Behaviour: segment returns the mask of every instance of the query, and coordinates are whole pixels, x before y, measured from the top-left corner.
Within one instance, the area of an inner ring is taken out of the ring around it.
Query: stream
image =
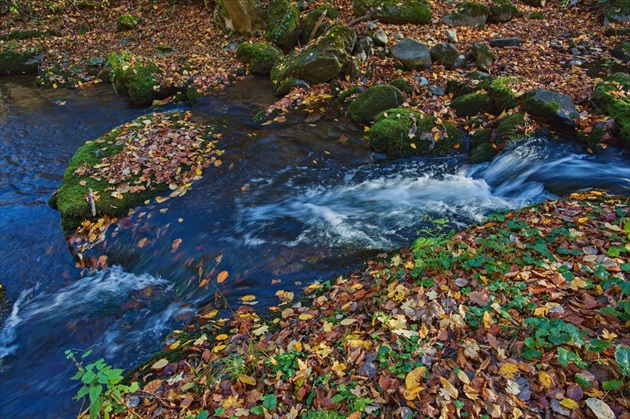
[[[0,77],[0,281],[6,288],[7,300],[0,316],[0,418],[72,418],[81,411],[80,403],[71,399],[79,387],[71,378],[76,367],[65,358],[64,350],[94,348],[94,359],[102,356],[115,367],[130,368],[161,348],[166,335],[216,303],[214,289],[200,286],[199,271],[228,270],[229,276],[220,289],[235,308],[243,295],[255,295],[258,310],[278,303],[277,290],[297,291],[312,281],[329,279],[348,272],[367,257],[385,249],[408,246],[427,223],[426,217],[448,218],[454,227],[462,228],[495,210],[514,209],[586,188],[598,188],[630,196],[630,155],[609,148],[605,155],[590,156],[574,144],[532,138],[518,142],[489,164],[472,165],[465,156],[391,158],[371,152],[363,139],[364,131],[336,112],[290,116],[285,123],[258,127],[251,116],[274,100],[268,80],[253,77],[203,100],[192,109],[193,121],[216,125],[224,134],[217,147],[225,151],[221,167],[210,169],[185,195],[159,203],[153,201],[108,230],[106,240],[93,251],[107,256],[110,269],[88,272],[76,267],[62,232],[58,213],[47,205],[48,198],[60,186],[67,161],[81,144],[147,112],[133,107],[104,83],[78,90],[46,90],[34,88],[32,77]],[[186,107],[169,106],[159,111],[182,110]]]

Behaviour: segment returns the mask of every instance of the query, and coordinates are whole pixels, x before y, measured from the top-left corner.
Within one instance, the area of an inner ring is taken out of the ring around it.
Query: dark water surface
[[[584,188],[594,187],[630,194],[630,158],[612,150],[607,156],[588,156],[575,146],[536,139],[523,141],[489,164],[472,166],[465,157],[388,159],[370,152],[362,139],[363,132],[343,118],[335,119],[329,112],[320,119],[297,116],[280,125],[255,126],[251,115],[273,101],[268,83],[257,78],[204,100],[192,110],[195,121],[216,124],[225,134],[218,147],[225,150],[221,167],[211,170],[183,196],[148,205],[108,231],[107,241],[93,252],[107,255],[112,269],[89,273],[77,269],[62,234],[58,213],[47,206],[47,199],[59,186],[68,160],[81,144],[148,111],[131,107],[105,84],[77,91],[33,89],[31,78],[1,78],[0,87],[0,281],[5,285],[9,302],[2,317],[0,333],[0,417],[75,417],[81,406],[71,398],[78,388],[70,379],[74,366],[64,358],[65,349],[95,347],[95,353],[117,367],[127,368],[159,349],[166,334],[215,301],[213,289],[199,288],[199,270],[227,270],[231,274],[221,289],[235,306],[242,295],[255,294],[261,307],[276,303],[276,290],[299,290],[298,285],[344,273],[368,254],[409,244],[423,224],[423,216],[446,217],[461,227],[496,209],[516,208]],[[179,238],[182,242],[175,251],[171,244]],[[147,246],[137,246],[145,238]]]

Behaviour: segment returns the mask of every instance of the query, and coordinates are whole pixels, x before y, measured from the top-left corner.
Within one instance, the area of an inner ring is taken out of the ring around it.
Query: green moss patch
[[[117,18],[116,29],[119,33],[120,32],[132,30],[136,28],[140,22],[140,18],[129,14],[123,14]]]
[[[40,47],[32,48],[27,50],[23,50],[18,47],[14,40],[6,44],[0,45],[0,74],[5,74],[12,75],[32,73],[36,72],[43,59],[43,52]]]
[[[353,0],[353,9],[356,16],[363,16],[372,8],[374,12],[373,17],[383,22],[387,23],[402,24],[406,23],[425,24],[430,22],[432,17],[432,12],[429,4],[424,0]]]
[[[376,117],[374,125],[370,128],[369,143],[372,148],[394,155],[439,155],[457,152],[463,148],[463,136],[451,123],[439,124],[437,118],[407,108],[395,108],[382,113]]]
[[[630,148],[630,75],[623,73],[615,73],[607,78],[605,82],[598,83],[594,90],[593,99],[602,111],[615,120],[615,126],[618,133],[618,143],[625,148]]]
[[[298,10],[287,0],[271,0],[267,14],[267,20],[269,23],[265,37],[266,40],[276,45],[286,51],[292,49],[296,44],[299,37],[302,32],[302,28],[300,23]]]
[[[155,100],[163,99],[171,93],[162,87],[157,80],[155,76],[161,73],[157,66],[151,64],[132,54],[128,51],[123,51],[121,54],[111,53],[108,58],[109,63],[112,67],[112,80],[115,90],[120,93],[125,93],[129,95],[134,103],[142,106],[149,105]]]
[[[256,43],[242,42],[237,49],[237,56],[243,63],[249,63],[249,72],[252,74],[269,74],[274,65],[279,61],[283,54],[280,49],[272,45],[264,43]]]
[[[221,164],[217,157],[222,153],[215,149],[211,128],[188,123],[188,114],[163,113],[146,115],[112,130],[107,134],[80,147],[71,159],[65,172],[63,182],[57,194],[57,206],[60,212],[64,230],[74,229],[84,221],[106,216],[111,218],[126,214],[129,209],[152,197],[168,190],[179,191],[201,176],[203,169],[213,164]],[[96,214],[92,214],[91,206],[87,197],[90,188],[93,192]]]
[[[464,117],[469,116],[473,116],[480,112],[489,113],[495,113],[495,107],[492,99],[488,95],[481,93],[471,93],[455,98],[451,103],[451,105],[455,110],[458,116]]]
[[[401,91],[391,85],[377,85],[371,87],[361,94],[352,102],[348,108],[348,115],[354,122],[361,123],[368,123],[380,113],[389,109],[398,107],[402,105],[404,101],[404,97]]]

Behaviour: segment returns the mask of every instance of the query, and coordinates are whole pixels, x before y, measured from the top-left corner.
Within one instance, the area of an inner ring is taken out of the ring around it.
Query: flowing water
[[[47,206],[47,199],[60,185],[67,161],[82,143],[146,112],[132,107],[104,84],[74,91],[32,89],[32,78],[0,78],[0,280],[7,289],[8,303],[4,309],[0,333],[0,417],[74,417],[81,407],[71,398],[78,388],[70,379],[75,367],[64,357],[64,350],[95,347],[95,353],[118,367],[128,368],[159,349],[167,332],[180,327],[202,309],[215,303],[213,288],[199,287],[199,271],[227,270],[230,278],[220,286],[233,306],[246,294],[256,295],[260,308],[276,303],[276,290],[295,290],[311,281],[331,279],[378,251],[407,245],[414,239],[426,216],[447,218],[460,228],[496,209],[517,208],[584,188],[599,188],[630,195],[630,156],[611,150],[607,155],[589,156],[574,145],[537,139],[524,140],[487,165],[471,165],[463,155],[443,158],[390,158],[370,152],[362,139],[363,131],[331,111],[321,118],[294,116],[282,125],[254,126],[250,116],[273,101],[267,82],[256,78],[206,99],[192,109],[195,121],[214,124],[225,132],[219,147],[225,150],[222,167],[210,170],[186,195],[147,206],[108,230],[107,240],[92,252],[108,256],[109,270],[85,273],[76,267],[62,234],[58,213]],[[172,242],[182,239],[176,250]]]

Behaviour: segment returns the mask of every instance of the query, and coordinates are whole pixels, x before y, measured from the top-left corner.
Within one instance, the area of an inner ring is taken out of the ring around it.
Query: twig
[[[92,215],[93,217],[96,216],[96,210],[95,205],[93,192],[91,187],[88,190],[88,199],[91,209]]]
[[[307,44],[310,40],[312,40],[323,21],[327,15],[327,9],[324,9],[323,13],[322,14],[316,23],[311,32],[308,39],[306,41]]]
[[[92,30],[92,26],[88,19],[86,18],[78,7],[75,0],[74,2],[73,0],[72,4],[82,18],[86,23],[88,27],[88,29]]]

